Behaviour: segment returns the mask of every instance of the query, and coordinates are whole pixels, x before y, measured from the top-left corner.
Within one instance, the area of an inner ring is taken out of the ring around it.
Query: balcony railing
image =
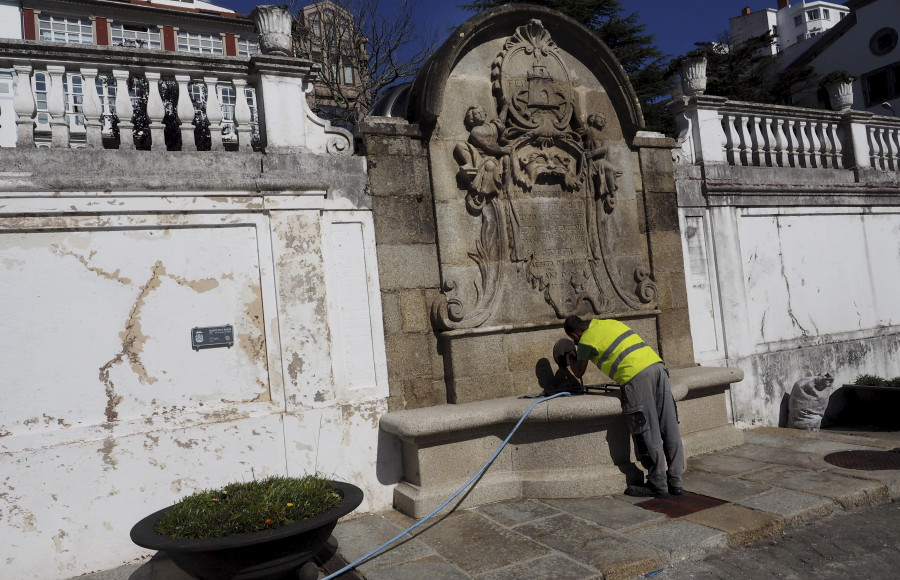
[[[216,150],[250,151],[261,148],[306,148],[314,151],[345,154],[352,153],[352,136],[313,116],[304,102],[310,76],[315,72],[312,62],[288,57],[258,55],[248,58],[116,47],[0,39],[0,68],[14,71],[16,88],[12,105],[16,113],[15,146],[20,149],[33,147],[179,151]],[[265,116],[263,94],[270,100],[270,115]],[[269,130],[259,122],[264,118]]]
[[[878,116],[868,112],[851,110],[843,112],[732,101],[721,97],[697,95],[683,98],[671,105],[679,131],[677,158],[686,163],[719,163],[737,166],[784,167],[819,169],[872,168],[884,171],[900,171],[900,118]]]

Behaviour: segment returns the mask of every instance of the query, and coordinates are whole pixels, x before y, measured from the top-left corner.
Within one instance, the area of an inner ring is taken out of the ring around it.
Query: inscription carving
[[[577,111],[574,84],[556,44],[539,20],[532,20],[509,37],[491,65],[492,94],[497,105],[493,115],[477,104],[468,108],[462,121],[469,135],[465,142],[456,143],[452,154],[458,166],[457,181],[465,193],[465,206],[470,216],[481,219],[481,232],[468,255],[478,267],[478,278],[473,281],[475,300],[466,302],[455,279],[444,279],[443,292],[432,305],[432,321],[437,329],[472,328],[482,325],[496,311],[502,285],[516,283],[512,276],[521,276],[534,290],[540,291],[559,319],[587,308],[596,315],[624,307],[636,309],[653,307],[657,291],[647,268],[631,258],[628,274],[622,272],[623,260],[611,257],[605,224],[615,209],[623,173],[613,154],[605,132],[607,119],[601,111]],[[502,266],[511,262],[516,265],[514,272]]]

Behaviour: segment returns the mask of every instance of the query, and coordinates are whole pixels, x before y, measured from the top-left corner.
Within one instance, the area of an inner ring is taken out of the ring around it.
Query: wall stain
[[[165,275],[165,269],[161,261],[157,261],[153,267],[151,277],[141,288],[137,299],[131,310],[123,332],[119,335],[122,340],[122,350],[99,369],[99,379],[105,386],[107,401],[105,412],[108,423],[114,421],[118,418],[117,405],[122,402],[122,397],[116,393],[114,384],[110,378],[110,369],[114,366],[123,362],[127,358],[133,370],[141,382],[152,385],[157,379],[149,376],[140,358],[140,354],[147,337],[143,335],[140,323],[141,310],[144,306],[146,297],[162,284],[160,276]]]
[[[174,443],[179,447],[183,449],[190,449],[196,446],[198,442],[196,439],[190,439],[186,442],[183,442],[177,439],[173,439]]]
[[[190,280],[170,274],[166,275],[180,285],[189,287],[199,293],[204,293],[214,289],[219,286],[218,280],[211,278],[207,278],[199,280]]]
[[[117,445],[116,441],[113,437],[109,437],[104,440],[102,447],[99,450],[103,458],[103,462],[107,465],[111,466],[115,470],[117,466],[117,459],[112,455]]]
[[[304,361],[297,352],[293,352],[292,356],[292,360],[288,366],[288,373],[294,384],[298,383],[297,382],[298,375],[302,373],[304,365]]]
[[[314,396],[314,401],[317,402],[323,402],[327,399],[326,398],[325,394],[321,391],[317,391]]]
[[[133,281],[129,278],[120,276],[120,269],[116,269],[114,272],[110,273],[91,265],[87,259],[93,258],[96,252],[92,252],[88,258],[62,248],[57,244],[51,244],[51,251],[58,256],[69,256],[74,258],[87,269],[103,278],[110,280],[115,281],[124,285],[130,285]]]

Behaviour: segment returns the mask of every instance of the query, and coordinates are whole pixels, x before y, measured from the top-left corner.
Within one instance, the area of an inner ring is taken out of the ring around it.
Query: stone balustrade
[[[732,101],[721,97],[698,95],[682,98],[670,104],[679,132],[676,160],[685,163],[723,164],[754,167],[785,167],[819,169],[870,168],[886,171],[898,171],[898,152],[900,148],[900,119],[851,110],[841,112],[795,107]]]
[[[126,47],[63,44],[0,39],[0,68],[14,69],[17,81],[13,105],[16,115],[16,148],[68,148],[181,151],[214,150],[248,151],[261,149],[296,150],[302,149],[337,154],[352,154],[351,135],[314,116],[304,101],[316,65],[309,61],[289,57],[262,55],[246,58],[150,50],[137,51]],[[263,94],[268,98],[270,115],[266,115]]]

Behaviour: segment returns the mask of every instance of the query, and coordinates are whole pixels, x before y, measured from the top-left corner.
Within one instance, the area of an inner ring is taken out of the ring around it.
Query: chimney
[[[779,10],[790,7],[790,0],[778,0],[778,8]]]
[[[748,6],[743,8],[742,13],[743,16],[746,16],[751,14],[751,8]]]

